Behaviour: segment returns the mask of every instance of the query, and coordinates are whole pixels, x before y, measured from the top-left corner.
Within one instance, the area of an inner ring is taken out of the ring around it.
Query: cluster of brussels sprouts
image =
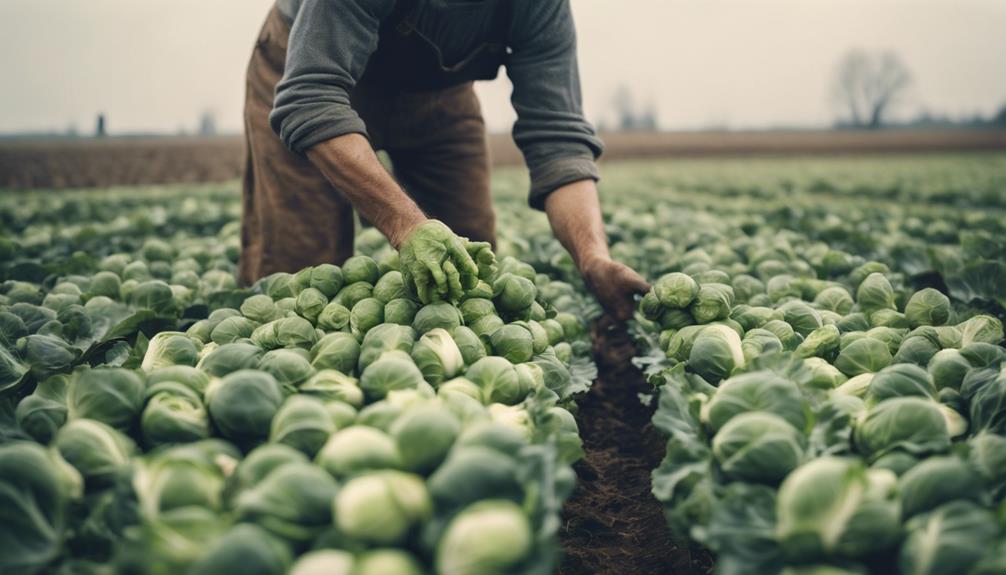
[[[659,348],[649,354],[650,380],[661,388],[655,424],[670,436],[667,457],[653,475],[654,494],[664,502],[673,531],[696,538],[718,552],[720,568],[770,573],[786,568],[855,573],[887,568],[909,573],[952,573],[999,569],[1006,549],[1006,530],[994,517],[1006,494],[1006,358],[1001,320],[954,306],[946,295],[930,287],[915,292],[901,287],[901,277],[875,261],[852,266],[838,251],[827,254],[826,279],[794,272],[807,264],[762,254],[760,261],[744,262],[734,254],[726,264],[704,253],[685,254],[680,271],[661,275],[640,302],[638,322],[644,341]]]
[[[2,309],[3,398],[14,410],[0,450],[2,504],[32,511],[6,524],[0,571],[27,574],[49,569],[96,572],[211,573],[232,571],[369,574],[400,573],[547,573],[554,566],[557,514],[575,479],[569,465],[583,454],[569,398],[589,385],[583,320],[552,306],[580,298],[569,284],[552,281],[512,257],[496,262],[490,252],[478,254],[479,277],[453,301],[435,300],[423,304],[408,286],[395,252],[384,245],[344,263],[267,276],[248,291],[236,288],[227,254],[200,262],[158,240],[146,240],[136,258],[113,254],[100,261],[94,273],[66,276],[50,287],[21,280],[4,283]]]

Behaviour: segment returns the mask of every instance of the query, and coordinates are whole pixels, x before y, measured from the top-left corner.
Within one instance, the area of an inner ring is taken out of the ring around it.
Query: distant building
[[[97,117],[95,132],[95,136],[99,138],[103,138],[107,135],[106,126],[106,119],[104,113],[99,113]]]

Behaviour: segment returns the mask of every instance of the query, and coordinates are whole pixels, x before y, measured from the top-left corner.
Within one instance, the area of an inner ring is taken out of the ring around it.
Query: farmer
[[[518,117],[512,133],[531,173],[530,207],[545,211],[555,234],[602,305],[616,318],[626,319],[632,311],[632,295],[648,288],[640,274],[610,258],[598,200],[596,159],[603,146],[582,114],[574,25],[568,0],[279,0],[264,24],[248,68],[245,115],[247,154],[243,193],[241,278],[246,284],[277,271],[292,271],[323,262],[340,263],[353,254],[354,209],[399,248],[429,218],[439,219],[459,235],[475,240],[495,242],[495,219],[490,196],[489,159],[484,122],[472,81],[494,79],[502,65],[513,83],[512,101]],[[386,150],[393,164],[393,178],[378,160],[374,150]]]

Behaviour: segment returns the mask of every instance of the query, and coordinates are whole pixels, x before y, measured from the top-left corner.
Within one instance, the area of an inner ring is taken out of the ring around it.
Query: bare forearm
[[[386,236],[394,247],[398,247],[406,235],[416,226],[426,220],[425,215],[380,163],[366,138],[354,133],[337,137],[314,146],[307,151],[308,158],[318,167],[333,186],[345,195],[358,212]]]
[[[587,179],[568,184],[554,191],[546,198],[545,208],[555,236],[571,255],[578,269],[582,271],[596,261],[608,259],[609,253],[595,181]]]

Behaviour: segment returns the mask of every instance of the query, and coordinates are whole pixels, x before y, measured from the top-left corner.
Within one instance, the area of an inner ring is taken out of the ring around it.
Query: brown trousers
[[[283,76],[290,25],[274,7],[265,23],[248,66],[245,111],[246,165],[243,183],[241,281],[247,285],[266,275],[282,271],[290,272],[325,262],[340,264],[353,253],[354,221],[353,208],[309,160],[288,150],[271,128],[268,118],[273,106],[275,87]],[[480,107],[471,82],[441,91],[413,94],[376,94],[366,86],[358,86],[351,95],[352,105],[367,125],[368,135],[375,150],[385,150],[391,159],[394,177],[427,214],[443,221],[457,233],[475,240],[495,241],[495,220],[489,189],[489,159],[485,128]]]

